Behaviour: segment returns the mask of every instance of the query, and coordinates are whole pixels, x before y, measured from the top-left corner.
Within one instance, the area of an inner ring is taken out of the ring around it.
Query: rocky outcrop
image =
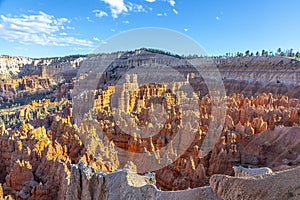
[[[237,177],[242,177],[257,176],[261,176],[267,174],[272,174],[273,172],[270,168],[266,167],[256,168],[245,168],[241,166],[233,166],[234,171],[234,175]]]
[[[274,170],[282,164],[282,159],[296,159],[300,150],[297,146],[298,140],[292,137],[298,138],[299,126],[299,108],[298,99],[291,99],[286,96],[276,96],[265,93],[254,98],[252,97],[248,98],[240,94],[235,94],[228,98],[227,109],[227,117],[225,121],[225,130],[221,139],[216,145],[212,152],[208,171],[210,175],[217,173],[233,175],[232,166],[241,164],[247,166],[262,166],[269,167]],[[296,148],[294,149],[295,144]]]
[[[224,175],[216,175],[212,176],[210,180],[210,184],[212,189],[220,198],[229,200],[244,199],[246,200],[263,199],[277,200],[282,199],[299,199],[300,195],[300,191],[299,187],[300,183],[300,167],[292,170],[281,171],[272,175],[265,175],[261,177],[248,177],[250,178],[242,177],[244,178],[236,177],[232,177]]]
[[[10,194],[13,198],[22,199],[63,199],[70,174],[70,165],[73,163],[84,162],[98,170],[99,169],[106,170],[105,164],[93,158],[93,156],[86,152],[74,128],[67,119],[61,119],[57,117],[51,129],[47,131],[44,127],[35,128],[29,124],[23,123],[19,131],[10,133],[4,128],[0,134],[0,146],[1,178],[0,180],[3,185],[3,190],[5,195]]]
[[[71,172],[70,183],[66,194],[65,199],[100,199],[104,200],[125,199],[138,199],[142,200],[146,199],[157,200],[167,200],[187,198],[192,200],[196,199],[220,200],[212,191],[209,187],[198,188],[191,190],[176,192],[165,192],[158,190],[155,186],[150,184],[154,181],[145,176],[141,176],[127,169],[110,173],[94,172],[93,168],[86,167],[81,163],[78,165],[71,165]]]
[[[210,159],[210,163],[208,171],[211,175],[214,174],[224,174],[233,175],[234,173],[232,167],[236,165],[241,165],[247,167],[268,167],[275,171],[286,169],[296,166],[285,162],[285,159],[290,160],[294,160],[297,158],[299,150],[299,137],[300,127],[289,127],[279,128],[279,127],[274,130],[270,130],[241,139],[234,144],[236,153],[232,153],[232,144],[228,144],[218,145],[212,150],[212,155]]]

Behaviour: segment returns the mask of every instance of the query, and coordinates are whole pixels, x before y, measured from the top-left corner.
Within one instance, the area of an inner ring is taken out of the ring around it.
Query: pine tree
[[[278,48],[277,53],[277,55],[281,55],[282,51],[282,49],[280,48]]]
[[[262,50],[262,56],[268,56],[268,51],[264,50]]]
[[[295,52],[294,54],[293,49],[290,49],[288,55],[288,57],[295,57]]]
[[[287,55],[283,52],[281,52],[280,55],[281,56],[283,57]]]
[[[243,53],[237,52],[237,57],[243,57]]]
[[[250,50],[248,50],[245,52],[245,56],[250,56]]]

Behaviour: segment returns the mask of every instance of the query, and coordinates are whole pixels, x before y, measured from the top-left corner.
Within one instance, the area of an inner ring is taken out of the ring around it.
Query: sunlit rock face
[[[195,72],[187,61],[176,62],[168,56],[144,52],[123,54],[102,74],[94,74],[99,78],[104,77],[106,81],[95,86],[93,90],[87,90],[72,99],[72,90],[76,89],[76,73],[81,62],[88,58],[21,59],[14,65],[21,77],[13,79],[4,78],[0,83],[0,95],[2,103],[0,117],[0,198],[31,199],[177,199],[183,198],[198,199],[254,199],[258,196],[262,199],[274,199],[280,190],[282,199],[300,196],[296,186],[300,185],[297,176],[300,151],[299,137],[300,109],[297,74],[300,68],[299,64],[288,59],[275,57],[269,58],[231,58],[213,60],[222,75],[227,95],[221,98],[213,98],[200,75]],[[161,83],[140,84],[138,74],[125,75],[123,83],[118,84],[118,75],[128,68],[141,66],[146,63],[169,65],[182,71],[183,79],[172,82],[171,89]],[[211,122],[215,119],[212,115],[212,105],[225,101],[226,111],[220,137],[212,144],[210,152],[204,155],[201,147],[207,135]],[[267,167],[275,173],[254,177],[229,177],[234,175],[234,166],[241,166],[247,169]],[[186,147],[181,155],[173,141],[182,126],[190,130],[185,134],[194,134],[192,142]],[[142,165],[136,165],[129,161],[134,160],[129,153],[153,154],[153,160]],[[196,109],[186,114],[189,119],[198,118],[193,121],[182,123],[184,117],[184,105],[192,102]],[[139,173],[139,166],[146,167],[167,161],[166,165],[146,173]],[[292,180],[292,188],[286,188],[284,176]],[[191,95],[186,95],[189,83],[193,88]],[[264,196],[259,188],[269,188],[268,192]],[[168,147],[166,153],[156,153],[164,147]],[[278,179],[283,181],[272,186],[271,182]],[[74,106],[75,101],[91,103],[81,103],[81,106]],[[30,72],[37,75],[25,76],[21,75]],[[125,158],[121,151],[128,152]],[[14,62],[18,58],[8,58]],[[23,97],[28,100],[18,102]],[[35,96],[26,96],[26,92]],[[11,65],[6,64],[3,68]]]

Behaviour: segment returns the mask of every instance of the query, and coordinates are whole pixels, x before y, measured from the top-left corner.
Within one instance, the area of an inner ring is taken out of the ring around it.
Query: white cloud
[[[93,41],[94,40],[98,42],[101,40],[97,37],[93,37]]]
[[[96,13],[94,14],[98,17],[104,17],[109,15],[104,11],[100,10],[94,10],[91,12]]]
[[[118,18],[119,15],[122,14],[130,12],[146,12],[146,11],[142,5],[129,2],[126,4],[125,5],[124,0],[101,0],[104,2],[108,4],[109,4],[111,15],[114,18]],[[108,15],[107,13],[103,11],[95,10],[96,11],[99,13],[99,17],[105,16],[109,16]],[[148,0],[147,1],[153,2],[156,0]]]
[[[177,14],[179,13],[174,7],[173,11],[176,15]]]
[[[220,18],[219,15],[218,17],[217,15],[216,20],[218,20],[219,22]]]
[[[76,47],[72,48],[72,50],[79,51],[79,50],[83,50],[83,48],[79,47]]]
[[[123,20],[125,21],[122,21],[122,23],[127,24],[131,23],[127,20]]]
[[[152,3],[156,1],[157,0],[144,0],[151,3]]]
[[[175,0],[168,0],[169,4],[174,7],[176,3]]]
[[[43,12],[39,12],[38,14],[34,15],[29,15],[13,16],[15,17],[0,15],[0,38],[12,42],[16,41],[22,44],[37,44],[46,46],[67,46],[72,45],[87,46],[91,46],[93,43],[90,41],[82,39],[78,39],[70,36],[66,37],[66,33],[61,31],[65,29],[63,25],[71,22],[66,18],[56,18]]]
[[[59,25],[59,26],[67,22],[70,23],[70,22],[71,21],[66,18],[57,18],[59,19],[54,19],[54,24]]]
[[[184,31],[186,32],[190,29],[185,28]]]
[[[94,23],[96,21],[93,21],[90,17],[86,17],[86,20],[89,22]]]
[[[3,24],[2,25],[3,29],[8,29],[12,31],[19,32],[26,32],[34,34],[35,33],[40,33],[40,32],[49,34],[55,32],[59,30],[59,25],[57,21],[57,20],[52,19],[55,17],[46,14],[40,11],[39,15],[31,15],[29,16],[23,15],[20,17],[7,17],[3,15],[0,16],[1,20]],[[58,20],[61,21],[63,20]]]
[[[125,5],[124,0],[101,0],[104,2],[108,4],[109,4],[112,17],[114,18],[118,18],[118,15],[124,12],[128,12],[128,10],[126,6]]]
[[[165,12],[163,13],[159,13],[156,15],[160,17],[163,16],[167,16],[167,13]]]
[[[65,27],[70,30],[75,30],[75,28],[70,26]]]
[[[145,10],[142,5],[136,4],[132,4],[134,3],[129,2],[127,6],[127,7],[129,11],[138,12],[145,12]]]

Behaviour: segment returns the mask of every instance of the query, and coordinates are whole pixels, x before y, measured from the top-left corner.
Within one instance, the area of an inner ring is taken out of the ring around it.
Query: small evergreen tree
[[[248,50],[245,52],[245,56],[248,56],[246,57],[250,56],[250,50]]]
[[[277,53],[277,55],[281,55],[282,51],[282,49],[280,48],[278,48]]]
[[[295,52],[294,54],[293,49],[290,49],[288,55],[288,57],[295,57]]]
[[[266,50],[262,50],[262,54],[260,55],[264,56],[268,56],[268,52]]]
[[[287,55],[283,52],[281,52],[280,55],[281,56],[283,57]]]

